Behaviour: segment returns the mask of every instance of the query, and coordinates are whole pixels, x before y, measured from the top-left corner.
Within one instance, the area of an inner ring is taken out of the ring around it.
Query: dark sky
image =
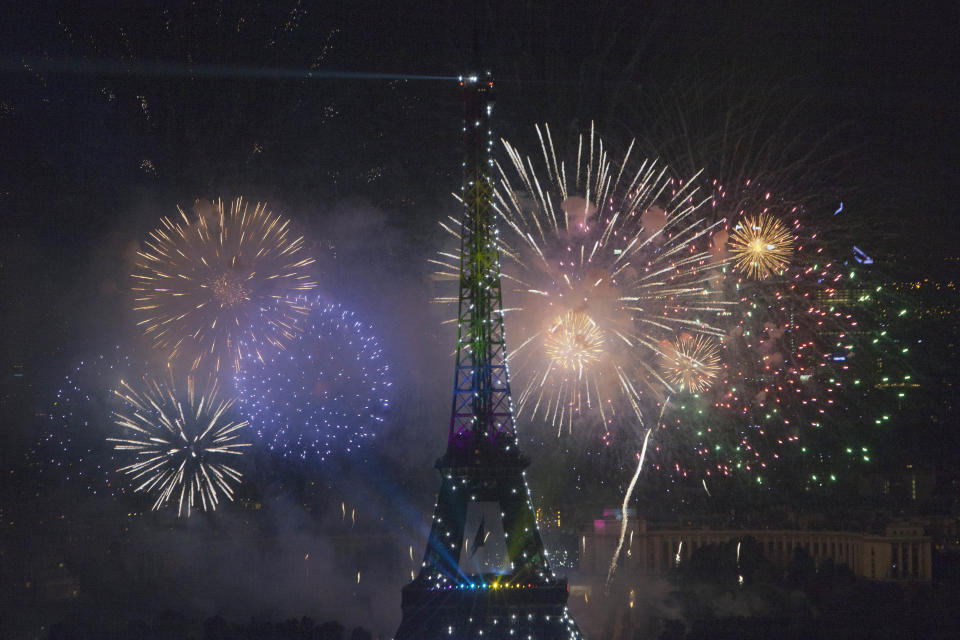
[[[827,175],[820,207],[845,200],[853,228],[884,228],[886,236],[866,236],[864,244],[899,248],[903,262],[919,272],[956,251],[958,141],[956,47],[960,8],[949,3],[843,2],[714,2],[438,2],[262,3],[114,2],[8,3],[0,20],[0,299],[4,421],[0,444],[4,466],[21,460],[19,447],[35,435],[28,418],[45,403],[69,364],[131,334],[125,289],[132,251],[159,218],[196,199],[239,194],[270,201],[300,224],[330,260],[328,290],[406,338],[396,356],[413,372],[437,358],[442,377],[410,375],[436,396],[418,416],[442,416],[447,404],[447,351],[434,343],[453,344],[447,333],[415,324],[437,320],[421,308],[429,298],[426,258],[437,246],[436,220],[455,209],[448,194],[457,188],[459,110],[455,83],[449,80],[293,79],[263,77],[272,69],[452,76],[470,68],[474,25],[479,25],[482,59],[499,80],[495,126],[505,135],[530,137],[531,123],[549,121],[564,133],[584,129],[592,119],[613,138],[651,132],[650,105],[689,86],[706,95],[744,96],[747,103],[773,95],[774,112],[789,113],[787,142],[822,143]],[[202,78],[188,71],[194,63],[225,70]],[[27,382],[10,376],[22,364]],[[442,438],[443,417],[433,431]],[[162,63],[170,74],[151,72]]]
[[[637,104],[686,86],[752,98],[775,93],[774,111],[802,105],[789,124],[797,141],[826,139],[823,155],[842,158],[829,198],[846,201],[860,224],[873,215],[892,220],[911,241],[902,248],[912,255],[951,252],[958,236],[952,188],[958,167],[955,68],[957,9],[907,9],[896,3],[605,3],[566,6],[544,2],[496,3],[354,3],[350,7],[259,7],[259,3],[159,3],[151,9],[97,3],[47,3],[17,10],[4,22],[1,126],[7,143],[0,172],[0,200],[6,234],[3,242],[4,356],[26,361],[88,333],[85,310],[101,306],[96,297],[115,285],[102,276],[119,268],[112,260],[177,202],[241,191],[293,207],[329,210],[338,202],[356,197],[380,207],[392,227],[415,237],[430,227],[445,196],[456,185],[456,94],[445,81],[313,80],[159,77],[141,72],[144,64],[192,62],[266,69],[317,69],[447,76],[459,73],[472,59],[472,26],[480,24],[483,59],[500,80],[497,127],[507,135],[527,135],[532,122],[549,121],[562,130],[579,130],[595,119],[608,137],[642,135],[649,122]],[[122,75],[89,73],[102,62],[128,70]]]

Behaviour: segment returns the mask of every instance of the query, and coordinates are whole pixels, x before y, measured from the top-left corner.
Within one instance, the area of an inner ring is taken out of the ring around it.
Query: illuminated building
[[[640,521],[629,532],[630,544],[623,549],[619,564],[623,579],[630,580],[649,575],[665,575],[688,559],[701,547],[739,541],[751,538],[758,543],[766,559],[784,570],[797,549],[802,548],[818,566],[828,561],[848,566],[854,574],[868,580],[914,582],[931,582],[931,537],[925,535],[922,525],[910,522],[890,523],[882,535],[841,531],[742,529],[733,530],[682,528],[670,529],[647,529],[646,522]],[[581,535],[580,575],[585,579],[596,578],[600,580],[606,573],[619,533],[619,523],[613,518],[598,520]]]

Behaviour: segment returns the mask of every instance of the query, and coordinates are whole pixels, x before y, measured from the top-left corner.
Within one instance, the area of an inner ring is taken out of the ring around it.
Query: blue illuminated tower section
[[[463,168],[458,331],[452,407],[446,454],[436,462],[442,480],[426,550],[419,574],[402,592],[403,619],[395,637],[399,640],[423,640],[441,638],[535,638],[539,639],[580,638],[579,630],[567,612],[567,583],[550,570],[523,470],[530,464],[518,449],[511,401],[502,310],[498,237],[494,204],[491,118],[494,101],[492,77],[489,72],[460,77],[463,111]]]

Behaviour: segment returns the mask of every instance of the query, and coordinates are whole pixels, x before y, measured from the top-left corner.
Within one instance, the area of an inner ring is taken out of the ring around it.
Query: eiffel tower
[[[492,75],[488,72],[460,77],[463,109],[463,168],[458,330],[453,401],[446,454],[435,463],[443,478],[420,574],[402,590],[402,619],[395,640],[474,639],[580,639],[582,635],[567,611],[568,584],[551,571],[539,531],[524,471],[530,461],[518,449],[510,392],[502,311],[498,238],[493,204],[491,115],[494,101]]]

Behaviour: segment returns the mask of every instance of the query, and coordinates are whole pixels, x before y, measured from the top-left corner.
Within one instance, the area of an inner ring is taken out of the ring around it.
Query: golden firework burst
[[[709,246],[711,236],[727,222],[708,219],[702,209],[711,199],[700,191],[699,173],[679,180],[667,166],[631,155],[632,142],[621,159],[614,159],[594,129],[557,149],[549,127],[536,127],[540,152],[528,155],[504,140],[504,150],[510,161],[497,164],[500,179],[494,186],[493,204],[500,228],[497,247],[504,263],[491,265],[502,274],[504,313],[509,313],[511,382],[516,385],[517,417],[535,419],[539,414],[558,431],[572,432],[575,419],[588,414],[608,426],[621,421],[617,414],[645,421],[643,406],[652,401],[664,402],[671,387],[659,368],[660,343],[683,331],[721,337],[726,331],[714,324],[736,301],[726,300],[717,284],[726,261],[716,260]],[[461,254],[442,249],[432,261],[440,278],[459,281]],[[461,241],[459,218],[440,223],[451,236]],[[456,303],[456,296],[436,299]]]
[[[754,279],[762,279],[783,270],[788,264],[793,251],[794,236],[786,225],[777,218],[766,214],[761,214],[755,217],[747,216],[732,229],[729,243],[734,260],[733,264],[735,269]]]
[[[280,347],[295,334],[295,318],[306,313],[306,307],[295,299],[296,295],[314,288],[316,284],[305,270],[314,260],[303,255],[304,239],[293,235],[288,220],[269,211],[265,204],[250,206],[240,197],[225,207],[223,201],[197,208],[192,218],[178,207],[181,220],[163,219],[161,227],[151,232],[143,250],[139,251],[133,278],[134,310],[141,318],[138,323],[157,349],[166,352],[171,361],[186,356],[195,370],[203,360],[209,360],[215,371],[227,362],[238,370],[241,357],[240,340],[254,344],[267,343]]]
[[[547,357],[557,365],[568,370],[581,371],[599,362],[602,356],[606,337],[604,332],[590,316],[585,313],[571,310],[556,319],[546,333],[544,346]]]
[[[699,393],[709,388],[720,372],[720,362],[718,345],[711,339],[702,335],[692,336],[688,334],[682,334],[675,339],[673,343],[663,349],[661,356],[661,366],[667,380],[678,390]]]

